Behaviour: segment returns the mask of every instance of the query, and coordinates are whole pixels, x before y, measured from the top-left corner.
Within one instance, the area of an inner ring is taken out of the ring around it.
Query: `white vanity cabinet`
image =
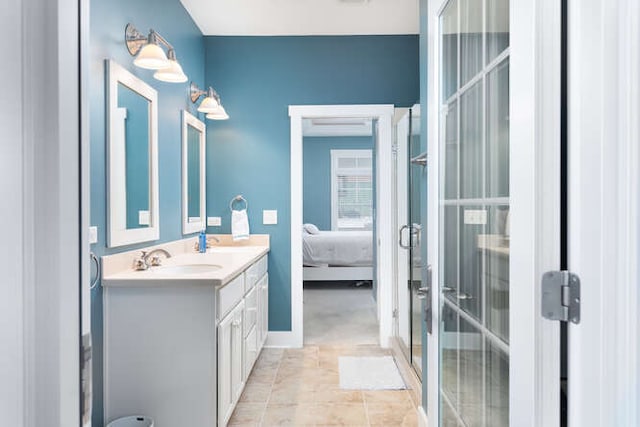
[[[154,418],[157,426],[225,426],[229,420],[264,342],[268,306],[264,297],[267,274],[268,238],[252,236],[258,244],[241,247],[219,247],[214,251],[203,254],[188,252],[193,246],[193,240],[178,241],[164,245],[173,256],[162,265],[139,271],[131,270],[132,260],[140,255],[138,250],[103,257],[104,387],[104,412],[105,424],[121,417],[133,414],[144,414]],[[209,271],[189,273],[189,265],[219,266]]]
[[[218,375],[218,425],[225,425],[232,413],[235,403],[240,396],[244,386],[243,369],[243,318],[245,306],[242,300],[218,325],[217,365]]]
[[[268,312],[268,295],[265,300],[265,294],[268,290],[267,255],[264,255],[244,271],[241,275],[225,286],[219,289],[217,293],[219,320],[217,331],[218,340],[217,344],[218,400],[218,426],[225,426],[228,422],[266,339]]]

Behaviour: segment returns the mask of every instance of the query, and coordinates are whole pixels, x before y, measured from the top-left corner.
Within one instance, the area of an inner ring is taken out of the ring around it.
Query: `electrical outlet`
[[[98,227],[96,226],[93,226],[89,227],[89,242],[90,244],[94,244],[98,242]]]
[[[277,218],[277,210],[263,210],[263,224],[266,225],[276,225],[278,221]]]
[[[221,217],[208,217],[207,220],[207,226],[221,226]]]
[[[147,210],[142,210],[140,211],[139,212],[139,225],[149,225],[150,223],[150,212]]]
[[[464,225],[486,225],[487,219],[487,214],[486,210],[464,210]]]

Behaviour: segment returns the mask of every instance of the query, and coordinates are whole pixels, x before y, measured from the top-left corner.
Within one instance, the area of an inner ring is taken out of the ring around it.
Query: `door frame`
[[[80,425],[80,297],[81,275],[81,207],[89,206],[80,196],[80,25],[80,2],[71,0],[23,2],[19,0],[9,0],[3,18],[3,51],[12,65],[0,84],[6,96],[1,100],[3,114],[7,112],[9,134],[3,140],[3,166],[8,161],[7,167],[0,168],[2,194],[11,208],[4,212],[0,226],[4,237],[0,265],[7,281],[0,288],[0,337],[5,346],[0,357],[0,411],[6,424],[23,426],[49,425],[66,426]]]
[[[560,261],[560,36],[560,3],[554,0],[529,1],[511,0],[510,5],[510,174],[511,242],[510,281],[512,289],[522,290],[510,293],[510,424],[526,426],[556,426],[559,422],[560,395],[559,390],[560,364],[559,325],[543,320],[540,314],[540,278],[545,271],[558,269]],[[439,419],[439,336],[440,314],[438,257],[439,207],[437,202],[439,191],[439,145],[440,141],[439,114],[439,15],[448,0],[428,2],[426,33],[429,56],[427,60],[427,107],[429,159],[437,159],[429,164],[428,252],[433,271],[432,289],[434,333],[428,336],[427,351],[427,381],[422,385],[428,408],[420,408],[436,426]]]
[[[640,425],[640,376],[640,340],[638,336],[640,321],[639,259],[640,253],[640,228],[638,222],[640,215],[640,150],[637,145],[640,140],[640,5],[634,0],[603,2],[591,0],[569,0],[568,5],[568,109],[569,113],[568,164],[568,269],[581,278],[581,319],[579,324],[568,323],[568,426],[597,425]]]
[[[303,193],[303,133],[302,122],[303,118],[361,117],[370,117],[378,120],[378,136],[376,140],[376,179],[377,185],[376,202],[376,228],[378,248],[377,257],[377,305],[379,324],[379,342],[381,347],[389,347],[393,329],[392,307],[393,259],[393,206],[383,202],[392,200],[393,169],[392,164],[392,121],[394,113],[394,105],[382,104],[378,105],[289,105],[289,113],[291,126],[290,141],[291,219],[291,304],[292,328],[290,332],[269,332],[269,345],[276,346],[303,347],[303,272],[302,257]]]

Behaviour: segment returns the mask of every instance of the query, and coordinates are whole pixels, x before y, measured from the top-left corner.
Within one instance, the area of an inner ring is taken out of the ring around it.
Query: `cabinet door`
[[[230,315],[233,319],[231,326],[231,365],[230,369],[231,373],[231,402],[234,404],[240,396],[244,385],[243,378],[243,328],[244,306],[244,301],[238,305]]]
[[[244,340],[244,362],[243,379],[246,381],[248,378],[258,354],[258,343],[257,339],[258,327],[254,326]]]
[[[265,274],[260,281],[257,286],[259,290],[258,299],[258,322],[257,326],[258,330],[257,334],[258,352],[259,353],[265,343],[268,331],[268,274]]]
[[[232,406],[232,391],[231,386],[232,358],[231,351],[232,347],[233,313],[231,313],[220,322],[218,329],[217,366],[217,381],[218,393],[217,397],[218,403],[217,411],[218,419],[218,425],[225,425],[226,421],[231,414]]]

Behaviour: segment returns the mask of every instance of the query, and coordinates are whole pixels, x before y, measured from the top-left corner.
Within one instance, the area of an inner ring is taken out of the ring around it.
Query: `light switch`
[[[464,224],[469,225],[486,225],[487,219],[487,214],[486,210],[464,210]]]
[[[139,212],[139,225],[149,225],[150,223],[150,212],[147,210],[142,210],[140,211]]]
[[[207,226],[221,226],[221,217],[208,217],[207,220]]]
[[[277,224],[277,210],[263,210],[263,224],[266,225],[273,225]]]
[[[90,244],[94,244],[98,242],[98,230],[97,226],[93,226],[89,227],[89,242]]]

